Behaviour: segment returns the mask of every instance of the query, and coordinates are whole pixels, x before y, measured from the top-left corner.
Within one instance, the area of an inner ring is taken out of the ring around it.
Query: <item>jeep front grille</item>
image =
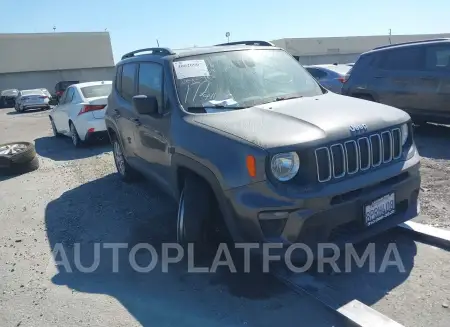
[[[336,143],[329,146],[320,147],[315,150],[316,163],[317,169],[317,177],[319,182],[326,182],[332,179],[336,179],[362,171],[368,170],[390,162],[401,157],[402,150],[401,133],[399,127],[391,130],[362,137],[342,143]]]

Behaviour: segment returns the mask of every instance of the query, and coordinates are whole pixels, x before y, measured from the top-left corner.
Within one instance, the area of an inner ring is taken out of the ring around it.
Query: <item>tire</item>
[[[83,144],[83,143],[79,136],[75,126],[71,121],[69,124],[69,125],[71,133],[71,137],[72,143],[76,148],[80,148]]]
[[[211,239],[213,227],[215,220],[213,219],[214,211],[214,198],[208,185],[201,179],[193,175],[189,175],[185,178],[183,188],[180,195],[177,218],[177,242],[183,246],[187,246],[188,243],[195,243],[197,249],[202,251],[208,248],[211,243]]]
[[[35,170],[39,167],[39,161],[37,157],[34,145],[28,142],[15,142],[13,143],[0,144],[0,151],[7,151],[8,153],[0,153],[0,172],[7,175],[14,174],[19,174],[29,172]],[[15,153],[13,152],[18,151],[16,147],[20,147],[20,151]]]
[[[130,183],[137,181],[141,175],[137,171],[128,164],[124,155],[122,147],[118,139],[115,136],[112,140],[114,161],[118,173],[123,182]]]
[[[52,118],[50,116],[50,121],[52,130],[55,137],[60,137],[63,135],[61,134],[57,131],[57,130],[54,122]]]

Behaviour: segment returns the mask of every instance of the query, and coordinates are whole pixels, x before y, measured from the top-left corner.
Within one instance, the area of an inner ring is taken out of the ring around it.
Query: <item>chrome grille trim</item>
[[[379,134],[374,134],[370,136],[371,145],[372,159],[372,167],[377,167],[382,164],[383,158],[383,149],[381,137]],[[374,161],[373,163],[373,153],[375,150],[373,147],[374,143],[372,140],[372,138],[377,138],[379,143],[379,161],[375,163]]]
[[[327,148],[329,147],[320,147],[315,150],[316,165],[317,173],[317,177],[319,182],[326,182],[332,179],[332,168],[330,154],[330,150]],[[321,150],[322,150],[325,149],[327,154],[328,162],[328,178],[324,179],[322,179],[320,178],[320,174],[319,163],[317,153]]]
[[[331,158],[332,163],[332,167],[333,177],[336,178],[340,178],[344,176],[345,176],[346,170],[346,157],[344,149],[344,147],[342,144],[338,143],[339,144],[334,144],[330,146]],[[335,166],[335,160],[333,152],[333,147],[339,147],[342,155],[342,173],[338,175],[336,175]]]
[[[391,162],[393,160],[401,158],[403,150],[403,146],[401,142],[401,131],[398,127],[389,130],[364,136],[354,140],[349,140],[342,143],[335,143],[329,146],[323,146],[315,149],[315,153],[317,176],[318,181],[322,183],[335,179],[341,178],[347,175],[352,175],[360,171],[367,171],[368,169],[377,167],[383,164]],[[373,162],[378,154],[379,160]],[[342,163],[338,157],[342,155]],[[342,164],[342,172],[338,167]],[[385,159],[385,152],[389,155]],[[367,147],[367,151],[364,151],[364,147]]]
[[[399,143],[399,149],[397,149],[399,154],[396,156],[393,155],[393,157],[394,160],[400,158],[402,154],[402,134],[400,128],[394,128],[392,131],[392,152],[393,154],[395,153],[394,148],[394,133],[396,132],[398,133]]]
[[[346,168],[347,174],[351,175],[357,173],[359,170],[359,154],[358,147],[356,141],[352,140],[353,141],[347,141],[344,143],[345,155],[346,159],[347,157],[346,164]],[[348,159],[347,144],[353,144],[354,146],[356,157],[356,168],[354,171],[350,171],[348,167],[348,163],[349,161]]]
[[[383,163],[389,163],[391,160],[392,162],[393,150],[392,152],[393,146],[393,140],[390,131],[385,131],[381,133],[382,145],[383,152],[382,153]],[[385,160],[384,155],[385,147],[386,145],[384,143],[383,135],[388,135],[389,141],[389,156],[387,160]]]
[[[361,137],[363,138],[359,138],[357,142],[358,146],[359,158],[359,166],[361,171],[365,171],[371,167],[371,145],[369,139],[366,137]],[[367,152],[367,157],[368,155],[367,161],[367,165],[363,167],[362,164],[362,156],[360,144],[362,141],[366,142],[368,151]]]

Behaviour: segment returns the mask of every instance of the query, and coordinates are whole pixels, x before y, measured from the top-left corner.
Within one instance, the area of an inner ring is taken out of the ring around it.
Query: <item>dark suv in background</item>
[[[80,82],[78,81],[59,81],[55,86],[55,98],[58,102],[65,91],[70,85],[77,84]]]
[[[341,244],[358,241],[392,227],[417,215],[420,184],[419,157],[414,143],[410,118],[404,111],[388,106],[335,94],[326,90],[287,52],[266,42],[247,41],[207,47],[174,50],[163,48],[142,49],[124,55],[118,64],[105,116],[105,122],[112,143],[116,167],[123,181],[133,181],[143,175],[149,177],[178,201],[177,233],[179,243],[202,241],[205,235],[213,235],[222,221],[235,242],[274,242],[286,246],[299,241],[315,247],[320,241]]]
[[[450,123],[450,39],[433,39],[378,47],[361,55],[353,67],[349,76],[342,89],[342,94],[355,97],[378,102],[402,109],[409,113],[416,123],[432,122],[441,123]]]

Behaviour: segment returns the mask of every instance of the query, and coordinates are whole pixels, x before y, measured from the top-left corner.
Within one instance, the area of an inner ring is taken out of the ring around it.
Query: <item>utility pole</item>
[[[391,37],[392,33],[390,32],[392,32],[390,28],[389,31],[389,43],[392,44],[391,39]]]

